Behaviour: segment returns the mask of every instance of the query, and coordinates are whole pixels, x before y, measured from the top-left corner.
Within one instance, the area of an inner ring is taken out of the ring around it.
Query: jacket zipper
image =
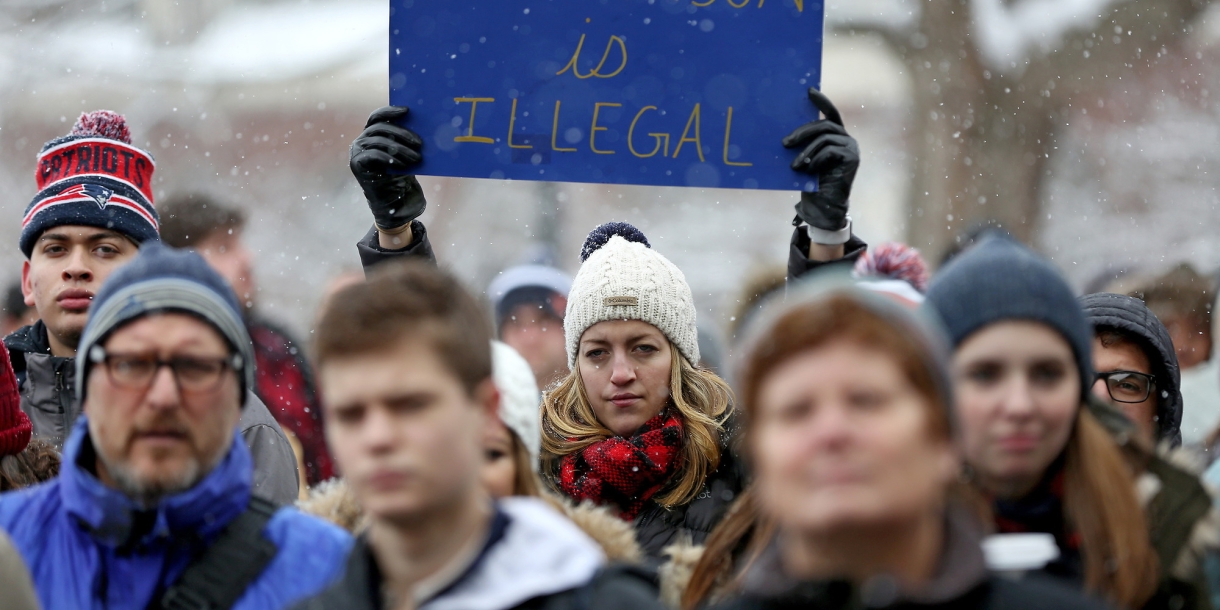
[[[654,520],[659,511],[660,507],[654,503],[640,521],[637,530],[643,530],[653,520]]]
[[[70,416],[70,408],[65,404],[64,397],[66,391],[63,373],[62,366],[56,366],[56,379],[55,386],[56,394],[61,412],[62,427],[61,428],[64,441],[70,432],[72,427],[72,422],[68,421]]]

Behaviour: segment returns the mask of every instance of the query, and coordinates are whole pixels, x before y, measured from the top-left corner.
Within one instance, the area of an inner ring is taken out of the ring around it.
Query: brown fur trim
[[[588,502],[577,505],[568,500],[549,493],[543,493],[540,497],[558,511],[562,513],[601,546],[609,561],[616,563],[637,564],[642,563],[643,553],[635,537],[634,529],[631,524],[614,515],[606,507],[600,507]]]
[[[1208,514],[1195,523],[1188,544],[1182,549],[1173,565],[1170,573],[1176,578],[1189,582],[1199,580],[1203,567],[1203,559],[1207,553],[1213,552],[1220,548],[1220,513],[1214,507]]]
[[[588,503],[578,505],[549,493],[544,493],[539,497],[553,508],[564,515],[601,546],[609,561],[617,563],[638,564],[642,562],[643,552],[636,541],[633,526],[612,514],[608,509]],[[359,534],[367,525],[367,519],[343,479],[338,478],[320,483],[311,489],[307,500],[297,501],[297,507],[302,511],[329,521],[354,534]]]
[[[362,510],[343,479],[335,478],[321,482],[310,489],[308,497],[296,503],[297,508],[305,513],[313,515],[335,524],[353,534],[359,534],[367,525],[367,521]]]
[[[1216,508],[1217,490],[1201,480],[1203,487],[1213,499],[1213,508],[1194,524],[1188,543],[1173,561],[1169,574],[1175,578],[1189,582],[1200,580],[1203,567],[1203,560],[1206,554],[1220,550],[1220,512]],[[1201,478],[1201,473],[1205,466],[1205,458],[1194,451],[1185,447],[1173,448],[1163,445],[1157,448],[1158,455],[1167,462],[1180,469]]]
[[[1196,449],[1183,446],[1175,448],[1169,447],[1167,443],[1163,443],[1156,448],[1156,453],[1167,462],[1191,474],[1201,477],[1208,465],[1208,457],[1203,453]]]
[[[664,548],[661,553],[669,559],[658,570],[660,581],[661,601],[672,610],[678,610],[681,606],[681,599],[691,579],[695,569],[704,551],[704,547],[700,545],[695,545],[687,538],[683,538],[676,543]]]

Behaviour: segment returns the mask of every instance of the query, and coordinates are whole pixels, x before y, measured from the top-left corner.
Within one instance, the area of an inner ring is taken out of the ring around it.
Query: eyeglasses
[[[1139,403],[1147,400],[1151,393],[1155,383],[1155,377],[1147,374],[1131,371],[1113,371],[1104,373],[1096,373],[1095,380],[1104,379],[1110,396],[1114,400],[1121,403]]]
[[[178,386],[183,392],[204,392],[212,390],[219,386],[225,371],[230,370],[239,371],[243,365],[243,358],[239,354],[221,358],[207,358],[180,356],[162,359],[146,354],[109,354],[100,346],[94,346],[89,353],[90,362],[104,366],[111,381],[120,387],[138,390],[148,389],[161,367],[169,367]]]

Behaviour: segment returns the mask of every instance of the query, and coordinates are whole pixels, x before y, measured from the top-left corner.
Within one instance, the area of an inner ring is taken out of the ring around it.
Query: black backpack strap
[[[181,575],[166,591],[158,607],[163,610],[227,610],[232,607],[250,585],[263,571],[279,549],[262,535],[262,531],[279,507],[268,500],[252,496],[246,509],[224,529],[215,542],[190,563]]]

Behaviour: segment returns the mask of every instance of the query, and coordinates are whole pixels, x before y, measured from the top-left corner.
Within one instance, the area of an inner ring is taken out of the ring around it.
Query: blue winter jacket
[[[104,486],[91,471],[96,456],[87,431],[87,418],[80,417],[66,443],[60,476],[39,486],[0,495],[0,528],[7,530],[30,570],[42,608],[53,609],[144,609],[177,579],[191,558],[217,537],[224,527],[245,509],[251,493],[252,458],[236,432],[228,455],[194,488],[166,498],[154,508],[143,511],[122,493]],[[278,547],[278,553],[237,602],[235,609],[279,609],[317,593],[341,575],[353,539],[339,528],[290,508],[281,508],[265,526],[264,536]]]

